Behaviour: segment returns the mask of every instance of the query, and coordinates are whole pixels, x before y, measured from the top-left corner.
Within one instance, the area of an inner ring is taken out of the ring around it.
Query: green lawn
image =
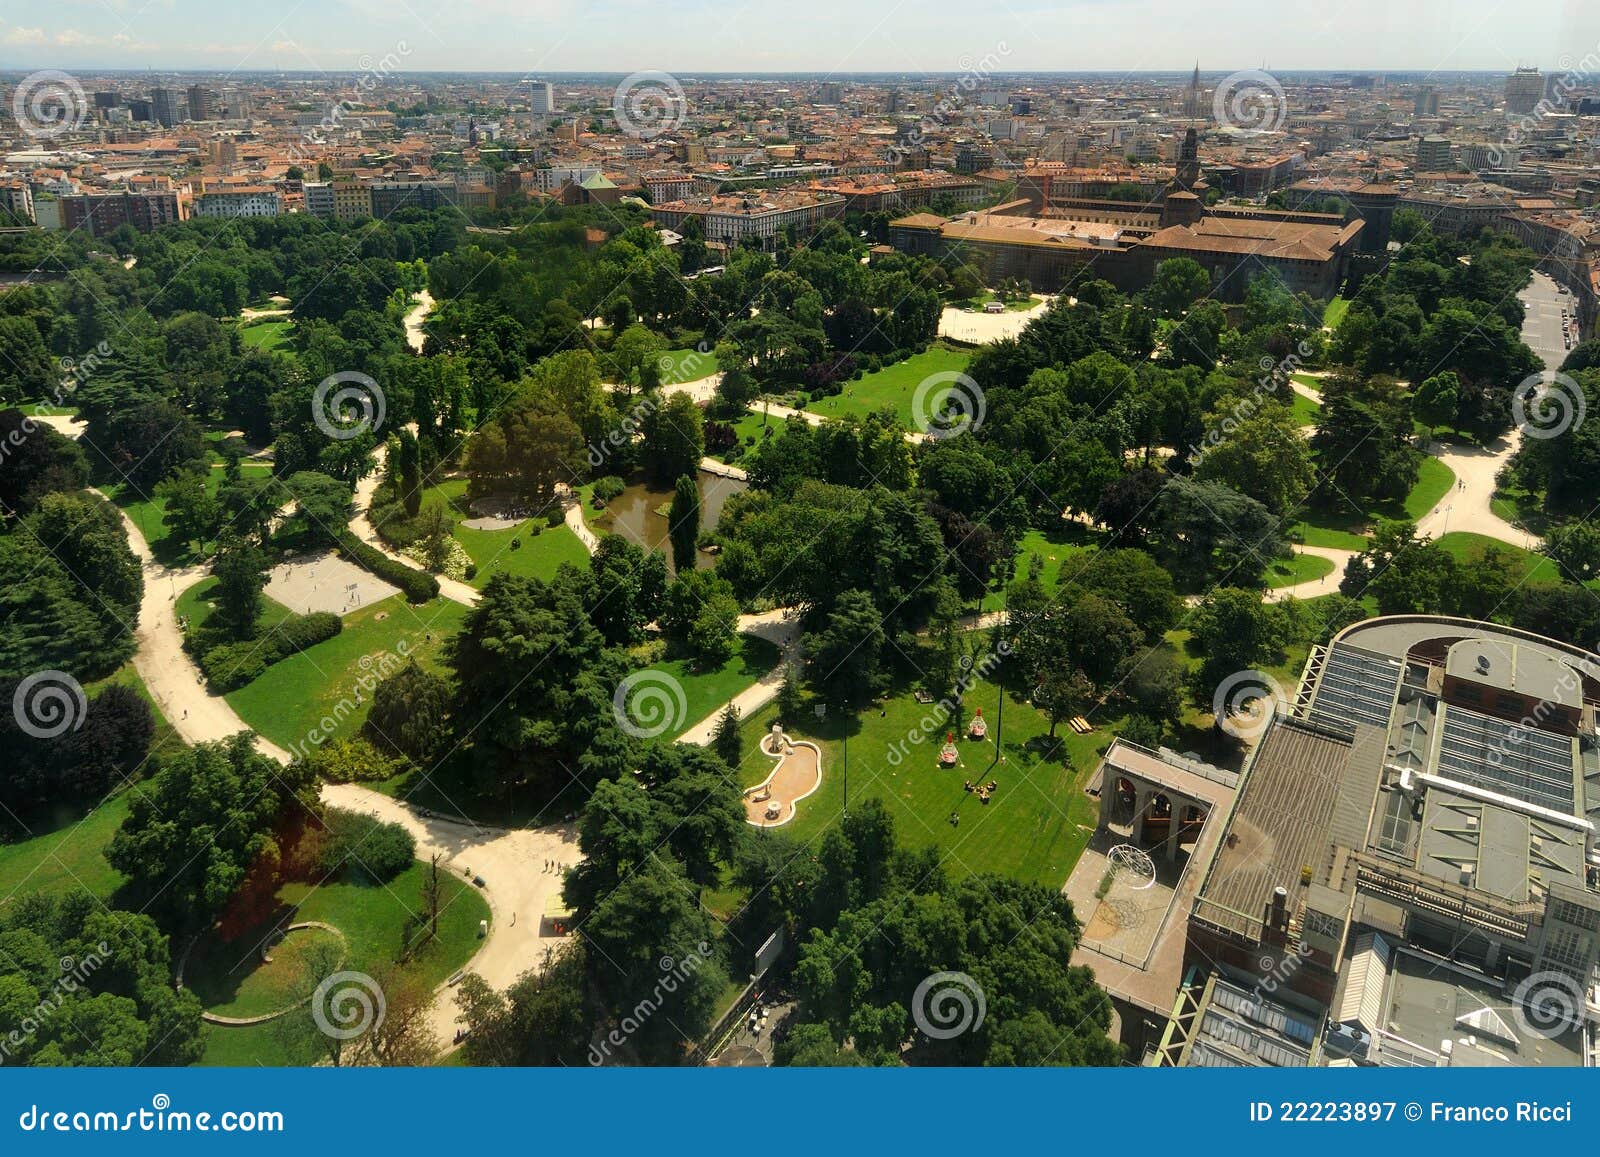
[[[1064,577],[1069,583],[1096,547],[1067,541],[1067,534],[1048,534],[1036,529],[1029,529],[1019,540],[1014,572],[1017,580],[1026,578],[1036,558],[1040,564],[1039,581],[1047,594],[1054,594]],[[980,608],[985,611],[999,610],[1004,606],[1003,594],[994,590],[985,595]]]
[[[317,927],[289,933],[270,950],[271,961],[261,960],[258,939],[246,936],[228,943],[215,936],[204,936],[196,943],[187,960],[184,975],[185,986],[195,993],[205,1010],[227,1017],[249,1017],[263,1015],[290,1007],[304,996],[309,969],[331,949],[343,956],[343,942],[333,933]]]
[[[1331,560],[1318,556],[1297,553],[1290,559],[1275,559],[1267,569],[1266,579],[1268,587],[1280,587],[1296,585],[1320,579],[1332,571],[1335,565]]]
[[[1423,459],[1420,466],[1418,480],[1408,495],[1404,504],[1405,516],[1413,520],[1419,519],[1445,496],[1455,485],[1456,477],[1449,467],[1436,458],[1430,456]]]
[[[1304,510],[1305,518],[1289,527],[1290,536],[1308,545],[1360,551],[1368,545],[1365,535],[1380,520],[1410,519],[1414,521],[1422,517],[1450,492],[1456,481],[1454,473],[1436,457],[1424,456],[1419,465],[1418,479],[1402,504],[1390,503],[1361,512],[1313,507]]]
[[[514,530],[479,530],[457,525],[454,534],[478,568],[469,584],[480,589],[497,573],[528,576],[549,581],[563,562],[581,568],[587,568],[589,555],[583,544],[565,524],[553,527],[541,525],[537,534],[528,533],[534,523],[526,521]],[[519,541],[521,545],[513,550],[512,541]]]
[[[187,618],[191,629],[203,626],[215,609],[209,599],[218,582],[215,578],[207,577],[179,595],[175,606],[178,616]],[[296,612],[268,596],[263,595],[261,612],[256,623],[260,632],[267,632],[275,629]]]
[[[693,347],[666,351],[659,358],[662,385],[671,385],[700,379],[719,372],[719,365],[714,351],[703,353]]]
[[[1291,413],[1299,427],[1316,425],[1321,415],[1321,407],[1310,399],[1296,392],[1291,403]]]
[[[122,884],[125,878],[106,863],[103,853],[128,813],[130,795],[126,792],[106,800],[86,816],[65,816],[51,831],[36,827],[37,834],[16,843],[0,844],[0,910],[22,896],[37,894],[63,894],[81,890],[105,902]]]
[[[270,352],[288,348],[290,344],[290,336],[294,327],[294,320],[286,318],[267,318],[242,326],[239,331],[243,344],[248,347]]]
[[[813,401],[807,408],[813,412],[831,417],[862,417],[886,407],[893,409],[904,427],[911,430],[916,423],[911,404],[918,385],[933,374],[964,371],[971,358],[971,352],[936,346],[882,370],[845,383],[841,394]]]
[[[429,867],[420,862],[385,885],[339,881],[322,884],[289,883],[278,891],[278,900],[294,910],[293,920],[320,920],[341,929],[349,953],[344,968],[374,975],[395,961],[412,918],[423,910],[420,892]],[[206,1049],[202,1064],[235,1066],[306,1064],[316,1059],[306,1046],[317,1039],[309,1007],[260,1025],[245,1027],[204,1026]],[[430,984],[441,983],[470,960],[479,947],[478,923],[490,917],[489,906],[476,889],[456,876],[441,873],[444,894],[438,939],[411,960]],[[204,982],[209,995],[227,995],[227,985]],[[244,992],[243,977],[232,999],[237,1001],[256,994]]]
[[[1314,525],[1310,522],[1302,521],[1294,524],[1288,529],[1292,538],[1310,546],[1359,551],[1367,547],[1368,541],[1364,536],[1351,530],[1329,525]],[[1317,513],[1311,516],[1321,518]]]
[[[732,423],[738,442],[736,446],[719,454],[711,455],[728,464],[739,464],[744,456],[764,439],[767,430],[772,430],[771,437],[776,437],[781,433],[785,420],[765,415],[762,410],[758,402],[754,407]]]
[[[400,648],[424,666],[437,668],[444,641],[458,631],[468,608],[442,597],[413,608],[400,594],[345,615],[342,633],[271,666],[259,678],[228,695],[227,700],[248,726],[278,745],[292,750],[305,744],[311,735],[330,738],[354,735],[370,710],[370,693],[363,688],[384,673],[405,663]],[[332,728],[322,726],[325,719],[332,721]]]
[[[664,672],[677,681],[684,691],[686,706],[681,731],[693,726],[720,709],[732,698],[756,682],[778,664],[782,654],[777,647],[763,639],[747,635],[738,635],[734,655],[718,669],[698,672],[690,661],[683,659],[669,660],[652,664],[649,669]]]
[[[125,879],[106,863],[102,853],[128,813],[131,794],[140,789],[135,783],[104,800],[86,815],[81,808],[62,807],[54,816],[31,821],[32,835],[12,843],[0,843],[0,910],[20,895],[64,893],[80,889],[102,900],[108,900]],[[155,729],[150,748],[151,759],[134,774],[137,780],[154,772],[156,761],[185,747],[150,695],[131,661],[109,677],[84,686],[91,701],[112,684],[130,687],[151,706]]]
[[[1351,300],[1337,296],[1328,302],[1325,308],[1322,323],[1324,327],[1331,329],[1337,329],[1342,322],[1350,307]]]
[[[941,852],[946,871],[956,878],[979,872],[997,872],[1059,888],[1065,882],[1095,826],[1098,808],[1082,791],[1113,731],[1104,727],[1081,737],[1062,724],[1058,731],[1064,758],[1041,759],[1026,743],[1049,730],[1044,715],[1029,705],[1008,695],[1004,723],[1004,762],[991,770],[999,691],[985,682],[968,690],[965,703],[989,719],[991,742],[960,741],[963,763],[948,771],[937,768],[937,753],[950,726],[939,720],[935,707],[919,704],[903,690],[854,718],[830,714],[818,719],[808,709],[794,735],[818,742],[823,754],[823,782],[817,792],[799,805],[797,819],[777,831],[811,844],[839,817],[844,803],[843,736],[849,735],[849,799],[852,805],[876,796],[894,816],[901,840],[913,847],[933,846]],[[755,747],[776,716],[775,704],[748,718],[743,729],[746,755],[740,770],[743,785],[752,786],[768,776],[773,762]],[[987,806],[963,789],[964,781],[997,780],[999,788]],[[949,823],[952,811],[960,817],[959,826]]]
[[[1442,548],[1459,562],[1476,561],[1488,547],[1493,546],[1511,556],[1519,569],[1518,578],[1530,585],[1554,584],[1560,581],[1559,570],[1554,562],[1541,554],[1476,533],[1453,531],[1440,536],[1437,541]]]
[[[998,296],[990,291],[971,298],[946,302],[948,308],[966,309],[982,311],[989,302],[999,300]],[[1014,299],[1002,302],[1007,312],[1025,312],[1034,308],[1041,303],[1031,296],[1023,299]]]
[[[565,525],[551,527],[540,521],[538,534],[529,533],[535,520],[525,520],[514,528],[499,530],[474,529],[461,524],[472,516],[467,501],[468,480],[452,477],[425,487],[422,500],[424,505],[442,502],[453,523],[453,534],[477,568],[468,584],[480,589],[498,572],[550,580],[563,562],[586,567],[588,555],[581,542]],[[512,541],[519,541],[520,545],[513,550]]]

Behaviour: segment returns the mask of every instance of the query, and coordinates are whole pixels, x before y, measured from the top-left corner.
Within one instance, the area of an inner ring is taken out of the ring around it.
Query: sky
[[[529,75],[578,71],[776,72],[1128,70],[1188,71],[1198,61],[1206,71],[1347,69],[1417,71],[1504,70],[1531,64],[1549,71],[1594,71],[1600,86],[1600,3],[1590,0],[793,0],[173,0],[0,0],[0,71],[50,68],[238,71],[305,70],[355,74],[386,58],[405,71],[504,71]]]

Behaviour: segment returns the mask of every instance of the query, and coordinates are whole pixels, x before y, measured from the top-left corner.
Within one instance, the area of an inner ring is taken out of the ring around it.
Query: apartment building
[[[752,238],[768,251],[776,247],[777,238],[791,226],[801,230],[814,230],[827,218],[843,210],[844,198],[836,194],[781,191],[762,191],[758,193],[706,196],[671,202],[651,209],[656,226],[682,233],[683,224],[691,218],[701,219],[703,235],[707,242],[719,242],[734,248]]]
[[[197,198],[195,210],[197,216],[205,218],[224,218],[229,219],[271,217],[280,215],[283,210],[281,193],[268,186],[235,186],[205,191]]]
[[[78,194],[59,197],[60,227],[69,231],[81,229],[90,236],[105,236],[125,224],[143,232],[149,232],[182,219],[182,204],[177,190],[160,190],[145,192],[122,192],[94,195]]]

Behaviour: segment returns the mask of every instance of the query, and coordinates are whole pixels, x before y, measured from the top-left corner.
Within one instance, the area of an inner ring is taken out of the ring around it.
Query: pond
[[[673,497],[672,487],[660,488],[636,482],[626,487],[621,495],[607,504],[604,526],[612,532],[623,535],[630,541],[649,549],[659,549],[666,555],[670,571],[672,566],[667,517],[663,514]],[[728,497],[747,489],[746,482],[700,471],[697,476],[701,508],[701,529],[715,529]],[[714,565],[715,557],[700,551],[697,555],[697,569],[706,569]]]

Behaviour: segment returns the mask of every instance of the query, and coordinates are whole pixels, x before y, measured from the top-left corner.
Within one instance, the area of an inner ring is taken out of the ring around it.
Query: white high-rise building
[[[532,113],[536,116],[547,116],[555,111],[555,104],[552,86],[549,82],[532,81],[530,85],[530,103]]]

